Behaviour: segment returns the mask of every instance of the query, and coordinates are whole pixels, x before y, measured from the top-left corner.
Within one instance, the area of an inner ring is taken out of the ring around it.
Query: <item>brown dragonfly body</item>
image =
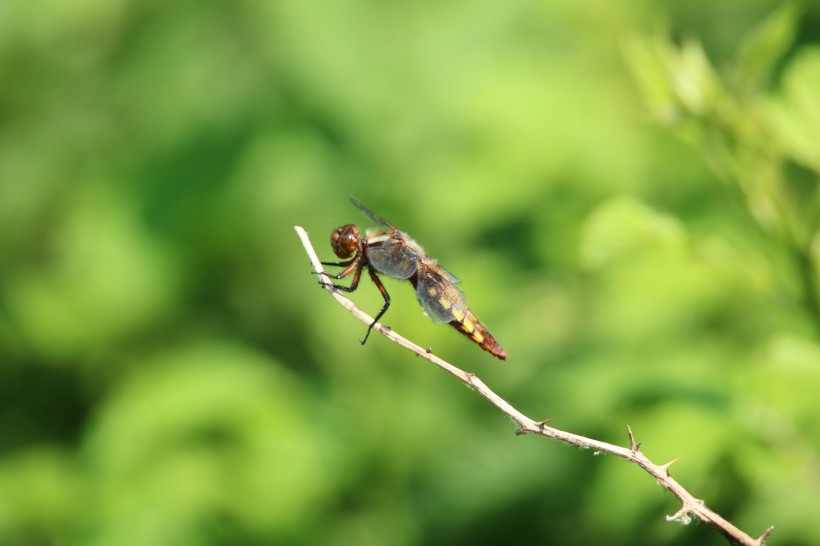
[[[363,270],[366,266],[369,275],[383,296],[385,303],[370,325],[362,344],[366,341],[373,326],[386,312],[390,304],[390,298],[377,273],[400,279],[409,280],[416,290],[417,299],[428,317],[436,323],[448,323],[466,335],[483,349],[502,360],[507,359],[507,354],[469,308],[464,295],[455,285],[461,281],[425,254],[422,247],[405,233],[368,209],[351,197],[351,201],[369,218],[381,227],[377,230],[367,230],[365,237],[361,237],[357,226],[349,224],[336,228],[331,235],[331,244],[336,255],[346,261],[335,263],[321,262],[325,265],[343,267],[343,271],[336,275],[324,274],[333,279],[341,279],[353,274],[351,286],[333,285],[338,289],[349,292],[356,291]]]

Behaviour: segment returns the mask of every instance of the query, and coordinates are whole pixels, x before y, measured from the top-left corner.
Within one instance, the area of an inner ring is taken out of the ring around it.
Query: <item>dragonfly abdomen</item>
[[[453,320],[449,323],[462,333],[466,335],[483,349],[501,360],[506,360],[507,356],[506,352],[489,332],[483,324],[479,322],[474,313],[473,314],[468,308],[460,320]]]

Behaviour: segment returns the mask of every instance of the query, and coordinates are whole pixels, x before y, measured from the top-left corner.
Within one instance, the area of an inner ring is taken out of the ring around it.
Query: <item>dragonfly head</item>
[[[360,240],[358,227],[352,224],[348,224],[337,228],[331,233],[331,245],[336,256],[342,259],[346,259],[352,256],[354,252],[358,249]]]

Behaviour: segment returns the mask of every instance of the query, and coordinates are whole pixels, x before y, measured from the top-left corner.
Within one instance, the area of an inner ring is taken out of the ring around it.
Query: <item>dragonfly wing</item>
[[[351,196],[349,198],[354,205],[358,208],[370,219],[374,222],[379,225],[396,229],[394,226],[382,217],[378,215],[371,211],[357,200]]]
[[[419,257],[418,251],[413,244],[408,244],[408,240],[403,233],[397,230],[387,232],[368,236],[367,257],[370,264],[376,271],[398,279],[407,279],[417,272]]]
[[[418,268],[417,298],[428,317],[436,323],[448,323],[452,321],[462,321],[467,313],[468,309],[465,296],[455,285],[452,275],[443,268],[434,263],[422,261]]]
[[[456,284],[461,283],[461,280],[450,272],[441,266],[439,265],[438,267],[450,280],[453,284]]]

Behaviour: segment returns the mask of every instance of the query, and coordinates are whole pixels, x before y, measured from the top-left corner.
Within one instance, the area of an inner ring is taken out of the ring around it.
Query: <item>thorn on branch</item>
[[[549,418],[541,421],[537,421],[531,422],[539,431],[543,432],[547,424],[553,420],[553,418]],[[528,428],[529,424],[525,426],[521,426],[516,432],[516,435],[524,435],[535,431]]]
[[[633,432],[630,426],[627,424],[627,432],[630,446],[629,444],[630,449],[633,453],[637,453],[640,449],[640,443],[636,443]]]
[[[768,538],[772,532],[774,528],[774,526],[770,526],[769,528],[764,531],[764,532],[757,540],[759,546],[763,546]]]
[[[476,386],[474,380],[476,378],[475,374],[469,372],[465,372],[465,376],[464,378],[466,381],[468,385],[472,390],[476,390]]]
[[[679,458],[675,458],[660,466],[660,468],[667,476],[671,475],[669,473],[669,467],[679,461]]]

